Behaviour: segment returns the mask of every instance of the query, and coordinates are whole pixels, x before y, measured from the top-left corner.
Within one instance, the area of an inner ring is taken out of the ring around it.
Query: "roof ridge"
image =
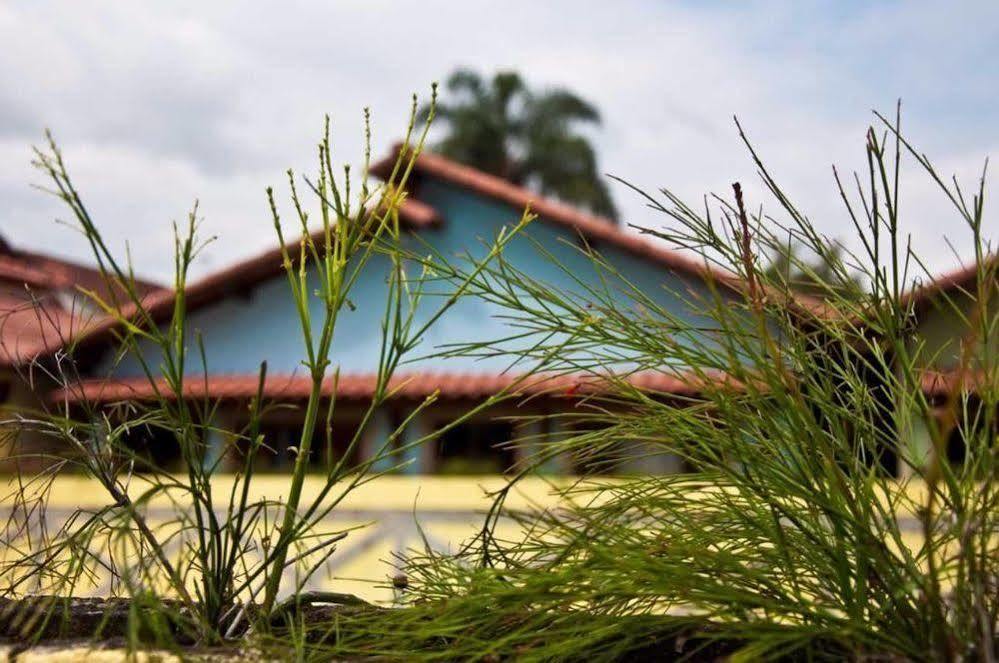
[[[51,273],[32,266],[13,254],[0,254],[0,278],[18,281],[29,286],[46,288],[50,289],[63,287],[68,285],[64,274],[58,273]]]
[[[542,218],[579,232],[586,238],[611,244],[638,257],[697,278],[716,282],[736,292],[744,292],[745,282],[736,274],[710,264],[706,258],[700,260],[676,250],[649,241],[637,233],[626,231],[608,219],[586,213],[565,203],[553,200],[495,176],[428,151],[423,151],[415,158],[413,170],[426,172],[522,209],[529,207]],[[281,247],[277,246],[213,272],[188,286],[186,290],[189,310],[214,301],[235,289],[246,288],[281,271]],[[416,229],[433,227],[442,221],[434,208],[411,196],[405,196],[400,207],[400,214]],[[146,300],[147,311],[154,320],[160,320],[171,311],[175,295],[171,289],[152,293]],[[394,145],[390,154],[370,166],[369,173],[383,179],[389,179],[403,145],[400,141]],[[101,338],[118,324],[112,317],[88,330],[80,340],[84,346]],[[820,309],[819,303],[807,297],[795,297],[801,309],[811,314]],[[285,248],[298,248],[298,240],[286,244]],[[134,315],[135,311],[125,311],[124,316]]]
[[[678,375],[675,371],[643,371],[632,374],[602,376],[582,373],[514,373],[432,369],[407,371],[393,375],[389,385],[390,391],[398,398],[424,398],[435,392],[444,398],[459,399],[487,396],[515,386],[515,392],[560,397],[576,397],[604,391],[615,378],[622,378],[636,388],[653,392],[678,396],[692,396],[703,392],[705,385],[701,375],[690,370]],[[50,399],[58,401],[112,401],[130,399],[155,399],[166,386],[165,379],[159,376],[152,384],[145,375],[127,378],[95,378],[60,387],[50,395]],[[185,381],[185,398],[199,398],[207,393],[219,398],[240,399],[255,397],[259,388],[259,375],[255,373],[215,373],[202,380]],[[268,398],[307,398],[311,390],[311,379],[308,375],[284,374],[268,375],[263,387]],[[336,383],[339,398],[370,398],[377,386],[377,374],[373,371],[341,373]],[[713,379],[735,389],[741,388],[741,384],[727,376],[721,375]],[[330,396],[334,379],[331,374],[324,382],[323,395]]]
[[[8,255],[30,262],[37,261],[45,264],[45,269],[56,269],[62,277],[71,283],[74,279],[71,273],[76,270],[82,271],[95,276],[101,275],[99,267],[76,260],[31,250],[11,247]],[[134,283],[144,290],[152,292],[170,289],[157,282],[143,278],[136,278]]]
[[[903,303],[921,306],[939,294],[948,292],[956,288],[963,288],[976,279],[978,274],[978,265],[977,260],[968,265],[963,265],[946,272],[931,277],[929,281],[917,286],[903,294]],[[999,251],[987,255],[982,259],[986,269],[992,269],[999,266]]]
[[[610,219],[585,212],[567,203],[550,198],[497,176],[425,149],[416,156],[413,168],[470,189],[482,195],[499,200],[519,209],[529,208],[543,220],[553,221],[564,227],[569,227],[594,240],[605,241],[642,258],[663,264],[672,269],[702,278],[709,278],[729,284],[741,281],[736,274],[710,264],[706,259],[700,260],[674,249],[656,245],[648,241],[638,233],[629,232]],[[370,168],[371,173],[383,179],[387,178],[406,144],[398,141],[387,156],[374,163]]]

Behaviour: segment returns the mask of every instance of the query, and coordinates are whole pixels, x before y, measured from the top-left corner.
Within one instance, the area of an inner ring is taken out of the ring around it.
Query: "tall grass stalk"
[[[686,310],[665,306],[592,248],[577,245],[601,276],[593,286],[538,244],[537,249],[573,286],[559,289],[500,256],[487,267],[423,249],[411,255],[438,276],[501,308],[511,331],[507,337],[450,346],[446,356],[503,357],[526,371],[576,375],[605,387],[580,399],[559,420],[586,425],[549,442],[496,498],[479,534],[455,557],[419,550],[409,559],[410,605],[403,610],[344,618],[311,649],[315,657],[369,655],[411,659],[625,660],[630,657],[706,656],[717,647],[743,661],[805,655],[819,659],[995,660],[999,601],[997,470],[997,262],[987,241],[983,175],[971,195],[944,177],[901,136],[899,120],[879,119],[866,136],[867,173],[836,181],[855,235],[852,252],[822,234],[782,188],[738,127],[763,182],[764,197],[738,185],[700,211],[664,188],[659,195],[638,194],[670,221],[669,230],[639,229],[653,238],[696,252],[705,263],[739,278],[709,278],[707,289],[675,289]],[[919,332],[916,302],[908,288],[931,274],[904,237],[899,172],[909,158],[937,184],[975,243],[975,287],[938,293],[939,306],[955,319],[956,364]],[[529,514],[504,511],[504,500],[516,482],[553,456],[571,454],[578,468],[600,472],[649,456],[672,455],[690,471],[667,476],[586,477],[561,492],[563,508]],[[638,388],[628,377],[649,372],[669,374],[696,388],[697,397],[679,397]],[[922,387],[925,370],[944,365],[954,371],[954,389],[935,399]],[[822,300],[802,299],[782,274],[794,272],[818,278]],[[760,256],[779,255],[789,242],[806,249],[791,255],[790,270],[769,270]],[[523,535],[503,538],[496,526],[503,514],[522,523]],[[965,447],[963,463],[948,459],[947,449],[957,441]],[[832,275],[820,280],[810,261],[817,254]]]
[[[129,263],[115,255],[76,190],[58,146],[50,135],[46,149],[36,151],[36,165],[50,180],[49,190],[68,205],[107,282],[107,297],[85,292],[113,324],[119,361],[127,356],[138,363],[157,398],[149,405],[125,401],[109,407],[87,402],[8,420],[4,425],[49,436],[57,446],[53,453],[23,452],[47,463],[37,476],[19,475],[9,497],[10,512],[0,573],[6,597],[43,592],[60,599],[97,588],[156,604],[185,636],[207,644],[240,635],[252,623],[266,630],[270,615],[299,600],[316,599],[301,593],[306,581],[320,570],[350,531],[330,530],[328,517],[356,487],[404,465],[407,453],[507,396],[497,394],[435,432],[401,444],[403,429],[437,398],[431,394],[364,459],[352,461],[379,410],[394,396],[394,371],[462,293],[442,301],[424,302],[424,266],[408,260],[403,251],[399,212],[414,159],[422,147],[427,131],[414,136],[412,114],[403,152],[387,182],[375,188],[368,181],[369,148],[365,150],[360,185],[352,189],[349,165],[339,177],[333,161],[328,119],[318,150],[318,175],[302,179],[310,194],[301,197],[295,173],[287,171],[291,213],[302,240],[287,244],[279,204],[272,188],[266,191],[289,288],[297,313],[310,389],[284,500],[255,496],[251,489],[261,456],[274,451],[260,424],[280,403],[267,401],[267,363],[260,365],[257,395],[249,404],[247,425],[234,431],[217,424],[220,402],[208,394],[202,399],[189,398],[187,386],[209,376],[207,341],[190,328],[186,295],[190,267],[206,243],[199,238],[197,205],[177,232],[173,308],[165,322],[138,289]],[[342,455],[328,454],[316,496],[304,498],[303,487],[317,430],[323,431],[327,450],[333,449],[333,425],[338,420],[336,350],[340,317],[363,273],[386,265],[387,288],[375,391]],[[95,479],[107,494],[107,503],[96,510],[81,508],[52,530],[45,515],[55,477],[70,470]],[[181,453],[182,473],[155,464],[129,441],[156,431],[168,433]],[[54,363],[38,362],[29,368],[71,391],[81,378],[72,341]],[[228,494],[218,495],[212,489],[226,459],[239,463]],[[498,236],[482,265],[501,253],[510,235]],[[154,520],[148,513],[165,502],[171,515]],[[315,297],[321,302],[321,316],[311,313]],[[222,451],[213,450],[212,439],[224,439]]]

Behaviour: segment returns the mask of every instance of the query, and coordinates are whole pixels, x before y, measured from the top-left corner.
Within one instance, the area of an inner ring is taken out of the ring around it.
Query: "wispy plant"
[[[562,508],[531,514],[505,513],[523,525],[522,537],[499,536],[505,497],[528,468],[499,493],[480,534],[455,557],[424,551],[409,559],[409,607],[392,612],[345,615],[310,649],[316,657],[370,655],[410,659],[626,660],[630,657],[733,655],[740,661],[799,655],[830,659],[995,660],[999,607],[997,400],[996,262],[984,235],[984,175],[970,199],[955,181],[949,184],[900,134],[899,122],[880,119],[866,136],[867,174],[837,183],[855,233],[854,252],[824,237],[781,188],[747,139],[746,143],[775,211],[753,213],[740,185],[701,213],[664,188],[659,197],[639,193],[671,222],[672,230],[642,232],[701,254],[706,266],[724,269],[736,279],[709,272],[707,292],[673,291],[695,320],[640,289],[598,253],[582,247],[600,277],[592,286],[548,252],[547,256],[574,285],[561,289],[539,281],[500,256],[486,268],[436,253],[422,258],[435,274],[502,308],[511,336],[451,347],[450,355],[503,356],[528,370],[571,374],[603,385],[576,404],[585,432],[569,433],[536,452],[534,467],[557,454],[571,454],[582,467],[604,467],[657,454],[678,458],[689,471],[675,475],[583,480],[561,491]],[[924,371],[943,361],[941,350],[916,333],[915,299],[906,292],[912,281],[930,276],[902,233],[899,171],[907,154],[938,184],[973,237],[977,270],[974,288],[937,293],[943,308],[953,314],[962,349],[953,390],[936,400],[923,389]],[[781,274],[767,270],[760,257],[785,248],[789,238],[828,267],[819,275],[792,252],[790,269],[816,275],[822,301],[801,297]],[[687,382],[698,394],[684,399],[640,388],[639,374],[658,371]],[[945,449],[955,439],[966,448],[963,463],[949,462]]]
[[[498,394],[438,431],[402,443],[403,429],[436,399],[431,394],[360,461],[352,461],[375,417],[398,387],[394,371],[459,296],[424,304],[424,267],[407,261],[402,250],[399,214],[413,160],[423,146],[426,131],[413,136],[414,99],[406,146],[385,184],[374,188],[368,181],[369,150],[365,151],[360,184],[353,189],[349,165],[339,176],[333,162],[328,119],[318,150],[318,176],[302,179],[310,196],[300,196],[295,173],[287,171],[291,214],[302,237],[295,243],[286,243],[279,204],[271,188],[267,195],[302,336],[309,393],[284,500],[259,497],[251,488],[260,457],[272,450],[261,421],[278,404],[266,399],[267,364],[260,365],[257,391],[248,408],[248,423],[237,431],[220,428],[216,398],[191,396],[191,385],[207,379],[209,369],[204,339],[190,329],[186,293],[190,267],[205,244],[199,237],[197,205],[176,233],[175,277],[167,314],[161,316],[164,295],[142,296],[129,265],[114,254],[72,182],[61,152],[50,135],[46,149],[36,151],[36,164],[50,180],[52,192],[69,206],[108,284],[108,296],[85,293],[104,313],[118,343],[117,357],[137,361],[155,397],[149,405],[126,401],[107,407],[83,400],[31,418],[21,416],[5,424],[50,437],[58,447],[37,477],[19,476],[9,496],[11,507],[0,574],[7,597],[44,592],[59,606],[66,597],[94,588],[156,603],[168,626],[201,643],[211,643],[242,634],[252,622],[265,629],[272,614],[283,614],[289,604],[319,599],[301,593],[306,581],[324,565],[348,531],[330,531],[328,517],[353,489],[404,464],[409,451],[506,396]],[[374,394],[344,452],[327,454],[316,494],[306,497],[302,491],[318,431],[331,451],[334,422],[338,421],[335,355],[340,318],[358,281],[371,270],[383,271],[387,285]],[[80,509],[50,532],[45,507],[56,476],[69,469],[96,480],[108,497],[99,509]],[[167,435],[181,452],[181,471],[159,466],[131,442],[158,431]],[[81,379],[73,358],[77,338],[55,362],[31,366],[71,392]],[[240,467],[220,496],[218,477],[227,459]],[[500,254],[509,235],[500,235],[488,253]],[[318,298],[321,314],[312,313]]]

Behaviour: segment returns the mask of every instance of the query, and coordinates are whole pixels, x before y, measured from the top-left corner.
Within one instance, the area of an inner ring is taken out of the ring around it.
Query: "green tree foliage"
[[[437,121],[446,127],[447,135],[434,147],[444,155],[522,185],[532,186],[540,192],[587,208],[593,212],[617,220],[617,212],[605,182],[598,171],[595,151],[587,138],[576,131],[578,124],[598,124],[601,118],[595,107],[571,92],[560,88],[538,91],[531,90],[516,72],[498,72],[487,82],[478,73],[460,68],[450,76],[446,84],[449,95],[436,109]],[[426,122],[430,108],[424,106],[419,117]]]

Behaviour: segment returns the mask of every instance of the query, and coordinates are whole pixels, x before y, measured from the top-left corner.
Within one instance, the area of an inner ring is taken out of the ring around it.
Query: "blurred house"
[[[741,298],[742,284],[727,273],[714,270],[698,260],[647,241],[610,223],[440,156],[425,152],[417,158],[399,216],[411,246],[425,245],[442,254],[482,257],[500,230],[517,222],[527,204],[540,218],[529,228],[529,237],[514,238],[503,256],[510,265],[556,289],[582,294],[587,287],[602,289],[601,276],[579,248],[584,243],[596,249],[610,266],[660,306],[696,327],[708,321],[696,302],[717,296]],[[277,470],[290,466],[311,384],[301,364],[303,351],[297,311],[288,291],[279,246],[189,284],[186,293],[189,329],[204,339],[207,375],[197,359],[190,362],[183,398],[218,402],[214,421],[222,430],[238,430],[246,423],[248,402],[257,393],[260,362],[269,365],[263,394],[272,401],[297,406],[270,411],[263,429],[273,453],[264,461]],[[6,248],[3,256],[9,256],[4,291],[10,309],[1,366],[20,367],[21,381],[8,377],[20,402],[33,398],[70,407],[107,408],[117,403],[151,401],[165,385],[150,383],[138,358],[118,356],[113,327],[68,295],[75,284],[98,288],[96,271]],[[530,417],[573,410],[578,405],[581,383],[569,375],[519,386],[526,396],[492,408],[413,452],[406,470],[413,473],[477,473],[506,471],[523,451],[502,444],[528,434],[540,445],[565,433],[557,418]],[[433,431],[514,381],[507,357],[428,357],[406,364],[394,380],[395,394],[368,427],[359,456],[370,455],[429,394],[438,393],[437,401],[408,423],[399,445]],[[373,395],[381,339],[380,329],[387,289],[386,264],[376,257],[365,269],[351,296],[356,306],[343,311],[330,358],[339,369],[333,454],[343,453]],[[449,344],[500,339],[514,334],[500,307],[470,296],[451,309],[436,323],[415,354],[426,355]],[[662,399],[688,399],[697,395],[697,382],[675,371],[639,373],[631,378]],[[78,374],[65,379],[50,375],[27,390],[23,382],[34,357],[51,372],[59,352],[72,337]],[[171,317],[175,293],[142,282],[149,312],[158,323]],[[960,334],[938,310],[918,307],[926,333],[945,339]],[[669,472],[682,469],[678,458],[652,454],[627,470]],[[168,435],[141,441],[158,462],[171,463],[174,446]],[[371,169],[376,176],[386,177],[396,157],[395,151]],[[609,288],[622,309],[636,305],[622,290]],[[313,462],[324,464],[325,442],[316,441]],[[159,364],[154,347],[141,348],[150,367]],[[313,298],[312,316],[322,316],[322,302]],[[569,472],[577,470],[565,461],[551,471]],[[325,384],[324,398],[333,397],[332,379]],[[227,441],[218,436],[212,443],[220,450]],[[583,390],[599,389],[599,385],[586,383]]]
[[[44,407],[54,388],[63,380],[51,358],[63,350],[72,339],[104,316],[92,306],[92,300],[81,293],[81,289],[91,291],[106,299],[124,294],[109,292],[106,281],[98,269],[55,257],[16,248],[6,239],[0,236],[0,406],[4,407],[3,419],[12,416],[27,416]],[[135,283],[139,292],[146,295],[165,290],[156,284],[140,279]],[[33,449],[44,450],[47,446],[42,438],[31,441]]]
[[[983,262],[981,273],[975,264],[936,277],[927,284],[908,293],[903,301],[911,307],[913,328],[906,349],[919,369],[922,390],[935,410],[935,420],[946,435],[946,453],[950,462],[959,463],[965,459],[964,431],[968,425],[980,425],[984,420],[980,415],[985,389],[995,393],[999,388],[998,384],[985,384],[986,380],[999,380],[996,364],[999,359],[999,328],[996,324],[999,307],[999,255],[992,255]],[[932,445],[931,423],[915,418],[908,437],[914,458],[926,458]],[[952,414],[956,416],[954,421],[948,421]]]
[[[481,256],[501,229],[517,222],[528,203],[539,216],[526,238],[516,238],[505,252],[506,262],[553,287],[578,292],[582,283],[600,289],[600,276],[580,248],[584,242],[599,251],[606,261],[659,304],[694,324],[701,318],[691,300],[708,295],[708,279],[735,298],[732,276],[711,270],[698,260],[651,243],[610,223],[439,156],[425,153],[418,157],[400,215],[409,243],[424,242],[443,254]],[[190,284],[186,293],[189,328],[204,339],[208,370],[206,378],[197,359],[189,364],[194,377],[186,382],[184,397],[218,399],[217,422],[221,428],[237,429],[245,422],[248,401],[256,392],[261,361],[268,361],[267,399],[304,406],[310,382],[301,365],[303,349],[297,316],[282,266],[279,246]],[[51,403],[94,406],[152,399],[155,391],[137,358],[117,356],[113,325],[93,318],[90,311],[69,311],[60,303],[61,320],[11,359],[50,355],[70,337],[78,338],[73,355],[81,374],[44,394]],[[509,385],[516,378],[507,370],[509,359],[429,358],[405,365],[394,381],[398,391],[370,428],[363,453],[370,453],[428,394],[440,392],[434,406],[409,423],[404,437],[419,435],[442,425],[483,398]],[[444,435],[435,447],[426,446],[408,467],[413,473],[502,471],[516,460],[517,451],[500,445],[515,436],[516,423],[509,418],[545,414],[573,407],[579,398],[567,396],[581,387],[570,375],[537,387],[527,403],[501,405]],[[386,264],[375,257],[351,293],[356,306],[343,312],[330,359],[340,369],[334,437],[341,448],[352,435],[373,392],[381,340],[380,327],[386,293]],[[442,316],[415,354],[427,354],[448,343],[495,339],[510,335],[500,309],[480,299],[466,298]],[[296,443],[303,408],[272,411],[265,424],[275,467],[290,465],[293,457],[283,449]],[[697,389],[690,380],[663,372],[633,378],[665,397],[691,396]],[[158,322],[169,318],[174,302],[174,293],[146,285],[148,309]],[[544,436],[560,434],[550,422],[516,432]],[[371,170],[384,178],[396,159],[394,152]],[[662,459],[646,469],[666,471],[676,469],[674,460]],[[152,347],[142,350],[152,367],[159,362]],[[152,441],[153,448],[169,449],[170,440]],[[45,291],[55,297],[60,288],[45,281]],[[313,316],[321,317],[321,301],[313,300]],[[565,270],[542,257],[547,251]],[[85,335],[78,333],[85,324],[92,327]]]

